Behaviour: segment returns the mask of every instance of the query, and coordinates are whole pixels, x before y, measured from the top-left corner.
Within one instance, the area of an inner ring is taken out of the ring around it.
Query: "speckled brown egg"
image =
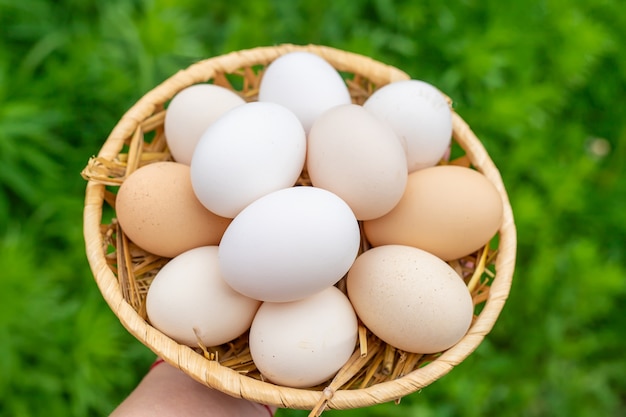
[[[467,332],[473,318],[473,304],[468,288],[458,274],[445,262],[430,253],[413,247],[398,245],[386,245],[368,250],[358,257],[347,276],[347,289],[349,298],[358,316],[371,332],[390,345],[409,352],[426,354],[439,352],[449,348],[458,342]]]

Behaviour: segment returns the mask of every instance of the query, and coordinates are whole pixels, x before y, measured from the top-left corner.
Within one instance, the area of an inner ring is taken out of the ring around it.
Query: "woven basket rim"
[[[432,362],[398,379],[359,389],[321,391],[284,387],[247,377],[214,361],[207,360],[189,347],[178,344],[149,325],[123,297],[117,278],[107,264],[103,250],[104,242],[101,232],[105,185],[91,180],[87,182],[83,220],[86,255],[95,280],[105,300],[127,330],[155,353],[172,365],[179,368],[201,383],[233,396],[280,407],[299,409],[331,408],[336,409],[358,408],[396,400],[419,390],[446,374],[475,350],[493,327],[509,295],[514,270],[516,253],[516,231],[512,210],[500,173],[481,143],[465,121],[453,110],[453,136],[461,145],[474,166],[486,176],[500,192],[503,204],[503,222],[499,232],[499,253],[495,265],[497,275],[493,282],[484,308],[463,339]],[[177,91],[192,84],[208,81],[218,72],[231,73],[246,65],[266,64],[284,53],[296,51],[308,51],[322,56],[338,70],[366,74],[371,81],[379,85],[410,78],[407,74],[396,68],[364,56],[325,46],[284,44],[276,46],[260,47],[238,51],[200,61],[178,72],[140,98],[120,119],[100,149],[97,157],[114,159],[124,146],[124,140],[132,134],[140,123],[173,97]]]

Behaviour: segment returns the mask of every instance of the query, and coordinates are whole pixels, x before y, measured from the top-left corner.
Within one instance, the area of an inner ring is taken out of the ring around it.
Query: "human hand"
[[[273,417],[276,408],[233,397],[221,392],[207,387],[199,383],[181,371],[161,360],[157,360],[143,379],[133,391],[113,412],[109,417],[256,417]]]

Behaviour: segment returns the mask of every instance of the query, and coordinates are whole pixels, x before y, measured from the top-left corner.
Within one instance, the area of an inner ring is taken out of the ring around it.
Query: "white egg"
[[[250,297],[264,301],[283,302],[301,299],[334,284],[344,276],[356,258],[360,243],[360,235],[358,223],[352,211],[344,201],[329,191],[313,187],[299,186],[277,191],[260,198],[242,210],[225,231],[219,246],[219,256],[222,273],[226,282],[237,291]]]
[[[285,386],[296,387],[308,387],[317,385],[333,377],[338,370],[347,362],[355,348],[358,331],[358,325],[355,313],[347,297],[335,287],[331,287],[299,301],[284,303],[263,303],[257,312],[250,330],[249,341],[250,352],[255,364],[263,376],[272,382]]]
[[[423,81],[417,80],[407,80],[390,83],[382,87],[371,95],[364,104],[365,108],[381,119],[390,124],[402,142],[406,152],[408,171],[412,172],[427,167],[436,165],[441,159],[450,145],[452,133],[452,115],[450,107],[444,95],[435,87]]]
[[[195,150],[191,165],[191,178],[194,191],[199,201],[209,210],[223,217],[233,218],[245,207],[255,200],[271,192],[294,185],[303,169],[306,152],[306,138],[302,125],[293,113],[284,107],[273,103],[252,102],[236,107],[222,116],[203,134]]]
[[[220,345],[236,338],[248,330],[260,303],[236,292],[223,281],[219,268],[217,246],[204,246],[187,251],[170,260],[157,274],[149,288],[146,301],[146,310],[150,323],[156,328],[181,344],[198,347],[198,338],[207,347]]]
[[[337,70],[321,57],[315,54],[307,52],[293,52],[281,56],[272,62],[267,68],[261,80],[259,91],[259,101],[278,103],[288,108],[295,113],[302,123],[307,133],[315,119],[326,110],[337,105],[351,103],[351,98],[346,85]]]
[[[232,91],[220,86],[209,84],[196,84],[182,90],[173,97],[168,106],[164,121],[164,129],[166,141],[169,149],[175,161],[188,165],[190,165],[194,150],[201,136],[210,125],[228,110],[245,103],[243,99]]]

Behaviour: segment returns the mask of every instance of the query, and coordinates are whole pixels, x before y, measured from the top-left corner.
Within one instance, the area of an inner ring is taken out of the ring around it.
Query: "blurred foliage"
[[[519,236],[518,263],[510,297],[494,329],[477,351],[447,376],[398,404],[385,404],[363,410],[326,412],[329,416],[582,416],[626,416],[625,336],[626,322],[626,225],[624,167],[626,160],[626,120],[623,116],[626,61],[620,50],[626,41],[626,17],[620,0],[452,1],[448,2],[396,0],[311,1],[241,0],[203,2],[195,0],[113,0],[105,3],[82,0],[0,0],[0,345],[0,416],[102,416],[111,411],[141,378],[153,356],[123,329],[99,295],[84,257],[81,216],[85,184],[78,174],[126,109],[144,93],[183,67],[200,59],[240,49],[287,42],[324,44],[371,56],[438,86],[454,99],[455,108],[481,138],[500,169],[514,209]],[[304,411],[280,410],[278,416],[304,416]]]

